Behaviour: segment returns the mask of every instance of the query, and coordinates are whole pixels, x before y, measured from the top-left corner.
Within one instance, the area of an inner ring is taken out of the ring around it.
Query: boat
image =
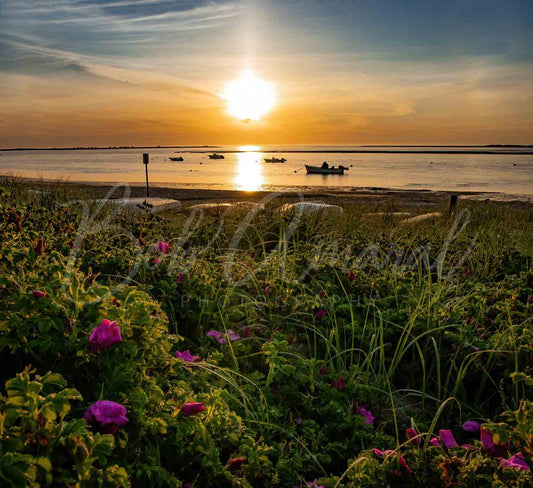
[[[286,159],[284,158],[279,158],[273,157],[271,158],[266,158],[263,160],[267,163],[285,163],[286,161]]]
[[[345,170],[350,169],[341,165],[338,167],[329,167],[325,168],[320,166],[315,166],[305,165],[306,170],[308,174],[332,174],[343,175]]]
[[[169,159],[172,161],[179,162],[184,160],[183,157],[179,156],[181,157],[170,157]]]
[[[211,154],[210,154],[207,156],[211,159],[225,159],[224,155],[215,153]]]

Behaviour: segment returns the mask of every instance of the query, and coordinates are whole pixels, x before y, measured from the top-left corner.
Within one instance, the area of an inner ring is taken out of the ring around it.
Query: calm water
[[[324,149],[317,146],[271,147],[251,148],[248,152],[225,154],[225,160],[210,160],[205,149],[137,149],[70,151],[35,151],[3,152],[0,158],[0,172],[35,178],[62,179],[74,182],[100,182],[129,183],[144,182],[143,152],[150,152],[150,180],[153,185],[198,188],[253,190],[303,186],[348,187],[386,187],[402,189],[421,189],[501,192],[520,195],[533,195],[533,155],[501,155],[496,148],[493,154],[400,154],[366,153],[342,154],[281,152],[276,154],[261,152],[275,149],[281,151],[301,150],[314,151]],[[351,167],[343,176],[306,175],[304,164],[319,165],[326,160],[332,165],[342,165]],[[267,164],[262,159],[273,156],[287,158],[286,164]],[[328,147],[328,149],[366,150],[371,148],[353,147]],[[184,162],[169,162],[169,156],[184,156]],[[219,147],[218,151],[240,149],[236,147]]]

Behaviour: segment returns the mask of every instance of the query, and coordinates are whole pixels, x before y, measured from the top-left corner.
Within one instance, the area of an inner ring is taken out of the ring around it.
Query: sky
[[[154,0],[0,0],[0,147],[105,146],[109,145],[282,144],[533,144],[533,1],[529,0],[230,0],[226,1]],[[258,121],[243,121],[231,116],[221,95],[227,83],[241,76],[244,69],[252,69],[257,77],[273,83],[278,103]]]

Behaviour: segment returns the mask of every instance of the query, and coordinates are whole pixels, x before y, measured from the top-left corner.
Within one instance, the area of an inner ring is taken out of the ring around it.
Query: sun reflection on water
[[[262,190],[264,182],[261,159],[262,155],[258,150],[261,149],[257,146],[243,146],[238,149],[246,152],[237,153],[237,161],[236,176],[234,182],[236,189],[244,191],[257,191]]]

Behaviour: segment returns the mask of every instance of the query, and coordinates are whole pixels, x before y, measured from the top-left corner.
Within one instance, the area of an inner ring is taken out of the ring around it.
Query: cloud
[[[176,78],[143,70],[129,69],[114,66],[110,63],[114,60],[103,57],[84,55],[67,51],[29,44],[12,40],[4,40],[5,43],[12,45],[24,51],[53,59],[61,62],[63,69],[80,71],[84,71],[95,76],[152,90],[165,90],[175,92],[184,90],[211,97],[219,97],[215,94],[194,86],[184,80],[180,80]]]
[[[45,3],[25,0],[7,0],[3,14],[3,25],[11,28],[20,26],[22,30],[36,28],[41,31],[43,26],[52,25],[65,25],[65,29],[75,26],[88,34],[92,32],[121,33],[133,33],[157,30],[161,33],[174,31],[209,28],[219,24],[218,22],[234,17],[243,10],[239,3],[219,3],[211,2],[204,5],[193,5],[188,8],[175,8],[181,5],[174,2],[135,1],[102,3],[94,2],[84,4],[73,1],[51,0]],[[57,33],[52,31],[47,33],[49,38],[54,38]]]

